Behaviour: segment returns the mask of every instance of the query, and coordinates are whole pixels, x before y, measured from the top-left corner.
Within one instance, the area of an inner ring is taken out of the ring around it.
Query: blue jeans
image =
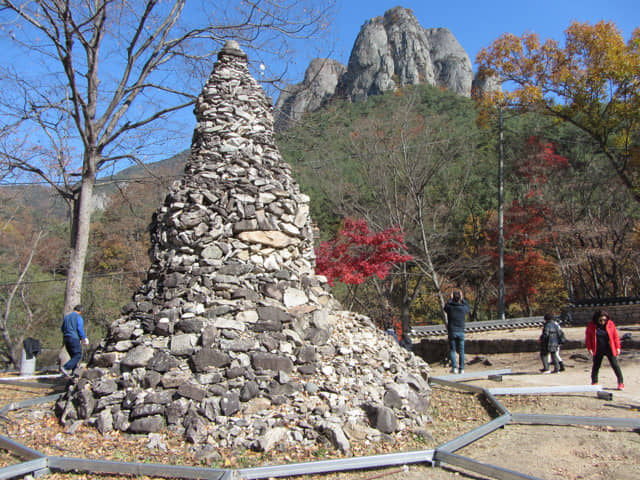
[[[465,361],[464,344],[465,340],[465,336],[464,331],[459,332],[452,332],[449,336],[449,356],[451,363],[452,368],[458,368],[458,363],[456,360],[456,352],[459,357],[459,368],[464,370]]]
[[[82,347],[79,338],[65,336],[63,339],[65,347],[67,351],[70,356],[70,360],[63,366],[66,370],[72,371],[77,365],[80,361],[82,357]]]

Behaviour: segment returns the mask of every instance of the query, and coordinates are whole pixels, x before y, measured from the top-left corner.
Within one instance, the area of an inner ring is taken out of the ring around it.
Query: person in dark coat
[[[556,325],[558,329],[559,333],[559,346],[557,351],[557,355],[559,362],[559,370],[560,372],[565,371],[565,367],[562,358],[560,354],[560,346],[566,342],[567,340],[566,336],[560,324],[557,320],[554,319],[553,321]],[[548,355],[548,359],[550,360],[551,355]]]
[[[466,316],[470,313],[470,308],[467,302],[464,298],[461,290],[454,290],[451,295],[444,308],[447,318],[447,325],[449,345],[449,356],[451,363],[451,373],[464,373],[465,357],[464,349]],[[458,357],[459,362],[457,362],[456,353]]]
[[[560,334],[561,334],[559,325],[554,321],[552,315],[548,314],[544,314],[544,326],[539,340],[540,346],[540,355],[543,365],[541,372],[545,374],[551,373],[558,373],[560,370],[560,360],[558,354]],[[550,371],[548,356],[550,355],[554,365],[554,369],[553,372]]]
[[[74,311],[64,316],[61,328],[63,336],[63,343],[71,359],[61,367],[62,373],[66,376],[71,376],[74,370],[82,357],[82,348],[81,341],[87,346],[89,342],[84,330],[84,321],[82,315],[82,305],[75,305]]]

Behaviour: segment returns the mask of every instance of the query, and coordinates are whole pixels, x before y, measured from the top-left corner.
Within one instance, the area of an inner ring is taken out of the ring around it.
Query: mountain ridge
[[[496,83],[482,82],[474,76],[471,61],[467,53],[449,29],[442,27],[425,29],[420,24],[411,10],[399,6],[386,11],[383,16],[374,17],[364,23],[356,39],[347,66],[329,58],[312,60],[301,83],[285,87],[276,102],[274,109],[275,131],[283,131],[295,124],[306,113],[315,111],[336,97],[350,101],[365,101],[369,96],[377,95],[406,86],[424,83],[445,89],[468,98],[477,87],[480,91],[497,88]]]

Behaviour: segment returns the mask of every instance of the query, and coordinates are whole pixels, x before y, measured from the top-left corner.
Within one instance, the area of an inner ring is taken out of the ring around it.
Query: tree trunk
[[[93,191],[95,183],[95,170],[89,166],[83,175],[78,195],[74,201],[71,222],[71,249],[65,295],[64,314],[71,312],[74,306],[81,304],[83,277],[84,270],[88,248],[90,229],[90,224],[93,202]],[[90,159],[87,163],[95,166],[95,159]]]

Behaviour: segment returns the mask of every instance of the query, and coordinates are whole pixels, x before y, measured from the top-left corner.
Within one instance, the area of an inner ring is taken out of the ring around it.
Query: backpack
[[[565,335],[562,329],[558,326],[557,328],[558,334],[558,343],[560,344],[564,344],[567,340]]]

